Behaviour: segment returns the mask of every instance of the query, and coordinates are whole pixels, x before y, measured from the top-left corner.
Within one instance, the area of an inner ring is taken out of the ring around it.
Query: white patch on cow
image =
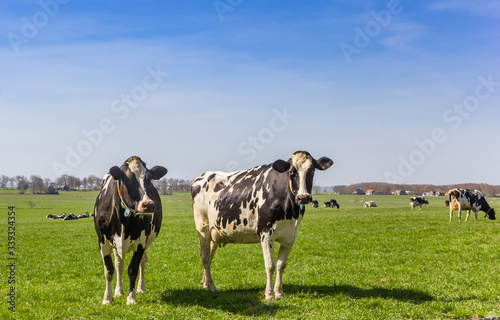
[[[105,195],[108,189],[110,184],[113,180],[112,175],[108,173],[104,175],[102,185],[102,190],[99,195],[99,198]]]
[[[137,158],[133,158],[128,162],[127,162],[129,169],[133,172],[136,177],[136,178],[140,185],[141,190],[143,195],[141,200],[140,203],[145,202],[151,201],[146,191],[146,189],[144,183],[145,178],[147,170],[143,165],[141,161],[140,162]],[[140,204],[139,206],[138,205],[139,209],[141,208]]]
[[[294,166],[298,173],[300,181],[298,190],[296,195],[310,195],[308,191],[306,182],[307,174],[309,170],[313,165],[312,161],[312,157],[304,153],[297,153],[291,156],[292,161],[292,165]]]

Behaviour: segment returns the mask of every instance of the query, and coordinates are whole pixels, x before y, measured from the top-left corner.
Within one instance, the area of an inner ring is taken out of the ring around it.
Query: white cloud
[[[500,2],[496,0],[482,0],[484,1],[466,0],[459,1],[451,0],[441,0],[428,5],[429,9],[434,10],[440,11],[447,10],[457,10],[475,15],[489,16],[497,18],[500,18]]]
[[[390,35],[381,40],[381,43],[390,48],[403,51],[414,51],[418,49],[415,43],[425,35],[429,28],[421,24],[415,23],[391,23],[387,28],[386,32]]]

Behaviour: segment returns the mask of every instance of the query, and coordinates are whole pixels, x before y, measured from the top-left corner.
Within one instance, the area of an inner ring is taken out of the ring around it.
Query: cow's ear
[[[158,180],[162,178],[168,171],[165,167],[160,166],[156,166],[152,168],[149,171],[153,180]]]
[[[313,163],[315,168],[320,170],[324,170],[328,169],[332,164],[333,166],[333,162],[330,158],[326,157],[322,157],[317,160],[313,160]]]
[[[120,180],[124,175],[123,171],[118,167],[116,166],[112,166],[114,167],[110,168],[109,172],[114,179],[116,180]]]
[[[281,173],[286,172],[290,167],[290,163],[286,161],[279,159],[274,162],[272,166],[274,170],[275,170]]]

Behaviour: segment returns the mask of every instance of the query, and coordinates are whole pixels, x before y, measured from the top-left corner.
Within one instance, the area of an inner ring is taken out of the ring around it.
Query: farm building
[[[357,189],[352,193],[355,195],[364,195],[366,194],[363,190],[358,188],[359,189]]]

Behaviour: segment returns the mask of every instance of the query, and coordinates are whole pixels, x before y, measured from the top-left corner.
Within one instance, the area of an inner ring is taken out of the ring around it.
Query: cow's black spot
[[[198,185],[194,186],[191,190],[192,199],[193,199],[198,195],[201,190],[201,187]]]
[[[218,192],[224,188],[225,186],[223,182],[220,182],[216,184],[214,188],[214,192]]]

